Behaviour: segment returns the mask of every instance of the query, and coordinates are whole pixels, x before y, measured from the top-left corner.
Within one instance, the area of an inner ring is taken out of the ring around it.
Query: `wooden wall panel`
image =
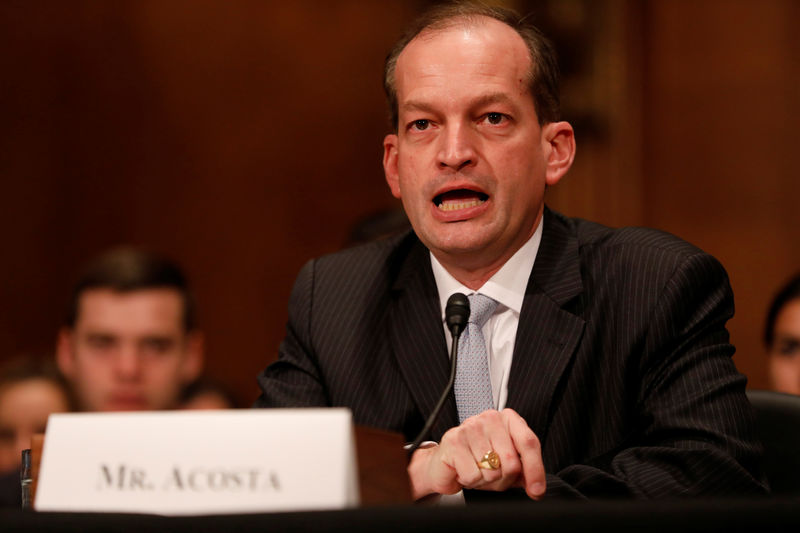
[[[382,178],[381,139],[388,129],[380,74],[385,52],[415,11],[415,2],[305,1],[289,2],[237,1],[233,2],[136,0],[111,2],[74,1],[4,2],[0,7],[0,67],[3,73],[0,103],[0,175],[3,181],[2,237],[5,250],[0,272],[4,305],[0,311],[0,358],[22,350],[49,349],[62,316],[72,278],[85,259],[112,244],[133,243],[168,253],[186,267],[198,293],[201,322],[207,334],[209,371],[236,387],[248,401],[255,397],[255,374],[274,358],[283,335],[289,291],[297,270],[308,258],[341,248],[351,225],[364,214],[395,205]]]
[[[736,365],[751,377],[751,386],[767,386],[760,336],[763,318],[773,292],[793,272],[800,270],[800,214],[796,206],[800,193],[800,161],[797,156],[796,130],[800,124],[800,41],[795,23],[800,19],[800,4],[792,0],[753,2],[747,0],[661,1],[646,2],[645,92],[644,145],[645,158],[644,187],[645,224],[671,230],[717,256],[728,269],[736,297],[737,315],[729,325],[737,351]]]
[[[91,255],[115,243],[135,243],[166,252],[184,264],[195,284],[209,344],[209,370],[253,399],[256,373],[275,357],[285,324],[287,299],[293,278],[305,259],[340,248],[351,225],[364,214],[396,205],[385,186],[380,165],[381,139],[387,129],[380,76],[384,54],[403,27],[426,1],[312,1],[120,0],[113,2],[41,0],[35,3],[11,0],[0,3],[0,177],[4,191],[0,220],[3,260],[0,264],[0,359],[16,352],[51,347],[75,271]],[[717,255],[730,270],[739,311],[731,327],[739,352],[737,362],[757,386],[764,386],[759,335],[761,318],[771,291],[800,264],[797,208],[799,170],[792,135],[798,124],[798,37],[792,26],[799,17],[800,4],[791,0],[688,0],[525,1],[511,2],[556,33],[567,70],[563,96],[569,119],[577,121],[578,159],[570,176],[550,192],[551,204],[567,213],[615,225],[646,224],[672,231]]]

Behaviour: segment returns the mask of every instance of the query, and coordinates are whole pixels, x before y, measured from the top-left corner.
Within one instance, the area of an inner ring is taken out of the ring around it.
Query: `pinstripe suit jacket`
[[[739,494],[763,492],[751,409],[744,394],[745,378],[736,371],[725,323],[733,314],[733,296],[724,270],[714,258],[669,234],[641,228],[612,229],[545,210],[543,238],[524,297],[508,385],[507,406],[515,409],[539,437],[548,478],[548,495],[664,497],[701,494]],[[347,406],[353,411],[355,423],[402,432],[409,441],[418,433],[448,380],[449,366],[437,292],[427,249],[412,234],[355,248],[308,262],[299,274],[289,303],[289,322],[278,360],[258,377],[263,392],[256,407]],[[459,422],[452,394],[431,433],[434,440]]]

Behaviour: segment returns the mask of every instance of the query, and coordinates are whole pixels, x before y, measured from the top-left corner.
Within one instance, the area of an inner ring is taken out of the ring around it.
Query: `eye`
[[[90,334],[87,339],[87,344],[91,347],[97,350],[106,350],[110,349],[114,346],[116,341],[114,337],[110,335],[100,334]]]
[[[173,339],[166,337],[148,337],[141,340],[142,347],[147,353],[156,354],[166,354],[173,347],[174,343]]]
[[[489,124],[493,125],[497,125],[501,124],[506,121],[508,117],[502,113],[494,112],[490,112],[485,115],[485,119]]]
[[[429,120],[425,119],[418,119],[420,120],[416,120],[411,123],[410,128],[415,130],[420,131],[426,130],[429,126],[430,124]]]
[[[779,353],[784,356],[792,356],[796,354],[800,353],[800,340],[796,339],[788,338],[790,339],[782,339],[779,344]]]

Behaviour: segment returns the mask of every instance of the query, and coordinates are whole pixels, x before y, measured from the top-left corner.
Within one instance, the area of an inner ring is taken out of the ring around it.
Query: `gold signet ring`
[[[494,470],[500,468],[500,457],[495,451],[491,450],[486,453],[478,463],[479,468],[483,469]]]

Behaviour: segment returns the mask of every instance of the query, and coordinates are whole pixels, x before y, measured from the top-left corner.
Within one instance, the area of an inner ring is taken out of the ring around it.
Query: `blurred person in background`
[[[163,257],[133,248],[119,248],[106,252],[89,263],[74,288],[65,325],[58,334],[56,355],[58,365],[72,387],[79,409],[85,411],[118,411],[170,409],[178,407],[181,390],[201,374],[203,363],[203,337],[197,326],[194,300],[185,276],[178,266]]]
[[[67,386],[52,360],[40,357],[20,356],[7,361],[0,368],[0,507],[19,507],[21,503],[20,478],[21,451],[31,447],[31,437],[38,433],[44,433],[49,415],[53,413],[69,411],[72,406]]]
[[[782,287],[775,296],[768,311],[765,327],[764,340],[768,356],[769,374],[771,386],[776,391],[800,395],[800,273]]]
[[[216,381],[205,377],[197,380],[185,387],[182,393],[178,408],[190,410],[206,410],[229,409],[239,408],[240,404],[234,394],[227,387]]]
[[[0,368],[0,472],[4,473],[18,470],[21,460],[21,451],[30,447],[31,436],[38,433],[44,433],[48,417],[52,413],[71,411],[72,406],[67,386],[52,360],[39,357],[20,356],[9,361]]]

